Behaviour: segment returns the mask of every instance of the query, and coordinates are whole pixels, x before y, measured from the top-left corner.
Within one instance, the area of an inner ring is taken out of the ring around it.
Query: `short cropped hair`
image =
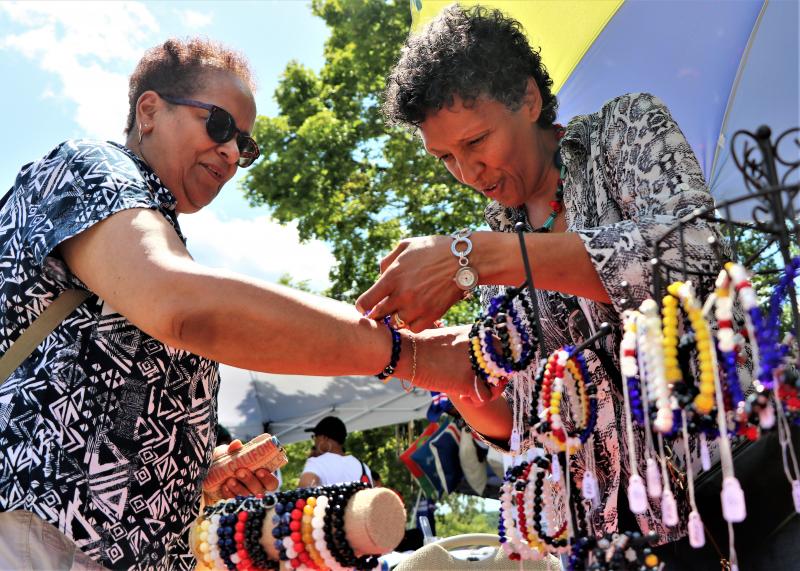
[[[452,5],[444,10],[419,33],[409,36],[398,62],[387,80],[383,112],[388,124],[410,127],[419,127],[428,114],[453,105],[455,95],[468,104],[484,96],[497,100],[513,111],[518,110],[523,102],[528,80],[533,77],[542,96],[542,112],[537,122],[542,128],[554,124],[557,108],[557,100],[551,89],[553,82],[541,61],[539,51],[531,47],[520,23],[499,10],[476,6],[468,8]]]
[[[137,65],[129,81],[129,112],[125,130],[126,134],[133,130],[136,116],[136,105],[140,96],[146,91],[151,90],[176,97],[189,97],[201,89],[209,71],[221,71],[231,73],[243,81],[252,92],[256,89],[249,64],[245,56],[220,44],[207,39],[195,38],[184,40],[172,38],[159,45],[147,50]]]

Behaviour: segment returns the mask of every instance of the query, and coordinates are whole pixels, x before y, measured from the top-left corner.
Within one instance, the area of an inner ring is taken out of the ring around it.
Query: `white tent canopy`
[[[349,431],[364,430],[424,418],[431,401],[429,392],[417,389],[407,394],[397,379],[384,384],[374,377],[316,377],[257,373],[220,365],[221,383],[218,399],[219,407],[219,422],[229,430],[234,438],[249,439],[263,432],[267,422],[269,432],[287,444],[309,438],[304,429],[313,427],[324,416],[333,415],[341,418]]]

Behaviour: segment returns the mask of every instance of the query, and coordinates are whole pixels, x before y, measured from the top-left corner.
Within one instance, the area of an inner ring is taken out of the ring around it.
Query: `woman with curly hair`
[[[540,359],[561,346],[578,346],[594,334],[603,321],[612,325],[612,331],[584,352],[598,395],[598,420],[588,447],[575,456],[570,467],[579,483],[587,466],[587,448],[591,448],[601,496],[589,518],[593,533],[600,534],[636,527],[657,532],[662,543],[679,540],[687,533],[683,527],[663,525],[657,501],[634,521],[623,494],[631,471],[625,442],[618,356],[622,311],[650,296],[653,277],[649,261],[653,242],[680,218],[713,204],[696,157],[664,103],[649,93],[626,94],[607,102],[598,112],[573,118],[565,127],[555,124],[557,104],[551,81],[537,51],[531,48],[519,23],[496,10],[450,6],[418,34],[410,36],[387,82],[384,107],[387,123],[404,126],[418,133],[427,152],[439,160],[456,180],[486,197],[485,219],[491,231],[462,231],[452,235],[404,239],[381,263],[381,277],[356,303],[378,320],[389,314],[415,332],[429,328],[448,308],[479,286],[485,307],[491,298],[526,281],[516,226],[521,223],[536,288],[534,301],[526,290],[513,302],[520,317],[535,300],[540,310],[543,354],[537,354],[530,369],[519,377],[531,378]],[[502,397],[482,406],[478,399],[452,396],[455,405],[478,435],[507,452],[513,426],[510,386]],[[717,260],[706,239],[717,234],[716,228],[697,220],[684,233],[687,269],[711,271]],[[665,261],[678,262],[678,236],[662,245]],[[525,420],[518,452],[523,452],[534,442]],[[467,338],[469,326],[449,330],[454,337]]]

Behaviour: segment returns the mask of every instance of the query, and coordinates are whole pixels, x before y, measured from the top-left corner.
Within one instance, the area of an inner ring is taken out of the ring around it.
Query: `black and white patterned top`
[[[197,511],[201,487],[211,461],[215,439],[218,363],[167,346],[143,332],[96,295],[90,297],[47,337],[0,389],[0,511],[29,510],[59,528],[93,559],[112,569],[193,567],[193,560],[180,540]],[[65,289],[87,287],[73,275],[55,250],[59,244],[123,209],[142,208],[160,211],[182,238],[175,211],[175,199],[150,168],[122,146],[110,143],[80,140],[64,142],[42,159],[22,168],[0,212],[0,352],[4,353],[25,328]]]
[[[581,237],[592,263],[612,302],[607,304],[556,292],[537,290],[545,348],[548,353],[565,345],[578,345],[593,334],[602,322],[611,323],[614,332],[597,343],[610,366],[604,366],[595,351],[584,351],[592,378],[598,389],[598,420],[594,435],[595,470],[601,493],[600,505],[592,513],[592,526],[597,533],[617,531],[617,497],[622,479],[624,492],[630,470],[623,420],[622,394],[618,370],[622,310],[636,307],[651,294],[653,245],[673,223],[699,209],[713,204],[696,157],[665,105],[650,94],[628,94],[607,102],[598,113],[575,117],[568,125],[561,143],[562,159],[567,169],[563,199],[568,232],[575,232]],[[717,231],[702,221],[688,225],[684,234],[687,268],[711,272],[717,267],[716,258],[706,240]],[[515,222],[522,220],[531,231],[524,209],[506,208],[493,201],[486,208],[485,219],[493,231],[513,232]],[[685,529],[663,527],[658,502],[652,502],[650,511],[636,519],[643,530],[658,532],[662,543],[683,537]],[[677,232],[663,243],[662,260],[680,267],[679,236]],[[580,484],[586,460],[584,452],[572,457],[576,480]],[[497,286],[485,286],[481,293],[484,305],[501,290]],[[640,474],[644,474],[643,435],[638,431]],[[523,443],[523,450],[533,444],[529,438]],[[630,284],[628,292],[621,287],[623,280]],[[700,285],[703,291],[712,285],[706,281]],[[523,307],[517,307],[518,314],[524,315]]]

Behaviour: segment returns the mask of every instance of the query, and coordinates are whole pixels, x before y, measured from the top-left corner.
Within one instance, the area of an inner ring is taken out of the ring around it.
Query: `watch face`
[[[473,289],[478,283],[478,275],[475,269],[468,267],[461,267],[456,273],[455,278],[454,278],[457,284],[461,289],[468,290]]]

